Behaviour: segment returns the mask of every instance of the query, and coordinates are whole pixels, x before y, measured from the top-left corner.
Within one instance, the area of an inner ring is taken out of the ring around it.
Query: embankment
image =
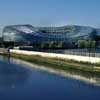
[[[9,49],[4,48],[0,48],[0,54],[3,55],[8,55],[9,53]]]
[[[11,53],[23,54],[28,55],[38,55],[43,57],[54,58],[67,59],[76,61],[81,62],[86,62],[94,64],[99,63],[100,63],[100,58],[94,57],[78,56],[76,55],[63,54],[51,53],[41,52],[31,51],[17,50],[10,50]]]
[[[86,58],[83,62],[82,59],[78,60],[75,60],[75,57],[73,57],[74,59],[65,58],[70,56],[68,55],[69,56],[65,55],[65,56],[62,54],[47,53],[28,51],[12,50],[10,50],[11,54],[11,56],[17,58],[33,63],[42,64],[40,65],[45,65],[55,68],[57,68],[65,70],[80,72],[88,74],[96,75],[100,75],[100,69],[99,65],[100,67],[99,61],[100,59],[98,58],[97,58],[94,60],[92,56],[93,61],[92,63],[87,61],[86,62]],[[98,59],[98,61],[95,60]],[[90,59],[89,60],[90,62]]]

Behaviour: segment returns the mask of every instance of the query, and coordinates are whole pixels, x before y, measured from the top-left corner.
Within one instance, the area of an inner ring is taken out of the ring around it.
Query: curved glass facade
[[[36,43],[41,42],[49,42],[53,41],[56,42],[63,41],[61,42],[66,42],[70,41],[71,42],[75,42],[79,40],[88,40],[92,37],[90,37],[91,35],[94,31],[94,29],[90,27],[84,27],[76,26],[72,26],[56,27],[33,27],[29,25],[14,25],[16,26],[11,26],[5,27],[3,33],[3,37],[4,41],[11,42],[11,41],[16,42],[33,42],[31,43],[36,42]]]

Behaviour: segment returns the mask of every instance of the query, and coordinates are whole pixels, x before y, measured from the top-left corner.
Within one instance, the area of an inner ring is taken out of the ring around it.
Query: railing
[[[29,49],[25,48],[21,48],[21,50],[34,51],[44,52],[53,53],[65,54],[76,55],[82,56],[95,57],[100,57],[100,49],[96,50],[98,49],[62,49],[64,50],[60,49],[41,49],[27,48]]]

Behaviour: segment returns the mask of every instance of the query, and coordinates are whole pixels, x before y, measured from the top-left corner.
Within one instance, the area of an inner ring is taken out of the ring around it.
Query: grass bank
[[[100,76],[100,69],[98,69],[100,65],[100,64],[91,64],[87,62],[88,63],[74,61],[72,60],[67,60],[56,58],[52,58],[44,57],[36,55],[31,55],[33,56],[28,55],[24,55],[20,54],[11,53],[10,56],[16,58],[26,61],[33,63],[39,64],[42,65],[46,65],[46,66],[55,68],[64,70],[78,72],[91,75],[96,75]]]

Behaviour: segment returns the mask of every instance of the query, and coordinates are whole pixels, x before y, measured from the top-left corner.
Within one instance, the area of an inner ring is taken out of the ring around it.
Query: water
[[[0,100],[100,100],[100,79],[95,77],[83,77],[85,76],[71,74],[67,72],[56,70],[47,67],[35,65],[18,60],[14,59],[10,59],[0,56]]]

